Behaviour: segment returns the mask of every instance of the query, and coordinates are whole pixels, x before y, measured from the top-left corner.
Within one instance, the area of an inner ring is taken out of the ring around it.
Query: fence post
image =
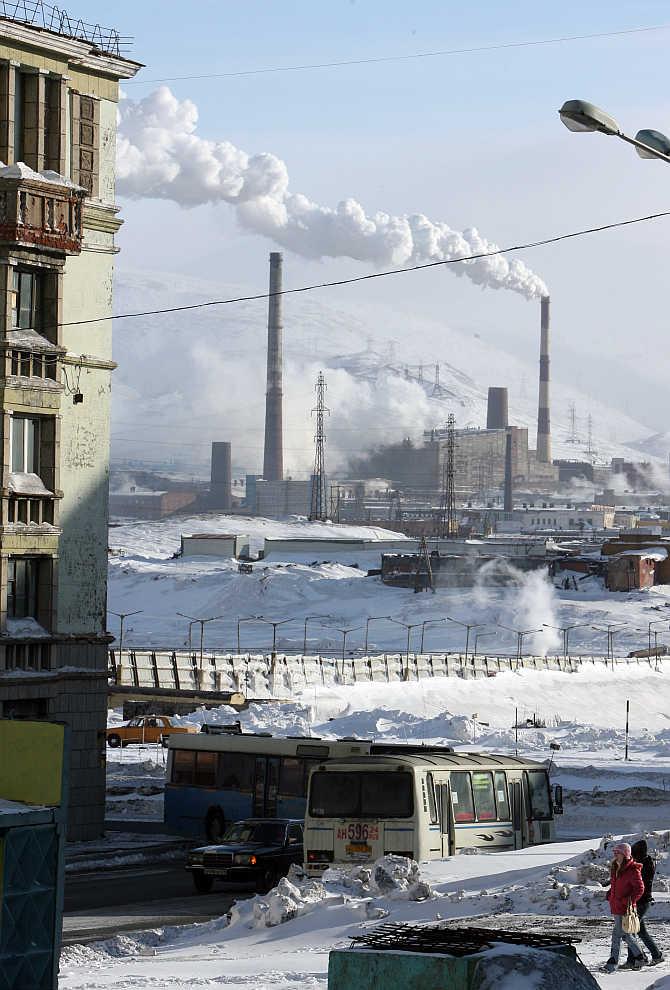
[[[131,650],[130,655],[130,660],[132,679],[134,687],[139,687],[139,678],[137,666],[137,661],[135,652]]]
[[[151,665],[153,678],[153,685],[156,689],[160,687],[160,681],[157,660],[155,651],[151,651],[150,657],[151,661]]]

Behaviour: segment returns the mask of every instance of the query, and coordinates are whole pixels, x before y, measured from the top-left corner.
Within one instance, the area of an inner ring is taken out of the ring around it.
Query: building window
[[[38,607],[38,581],[40,558],[28,557],[17,557],[8,559],[7,602],[7,617],[17,619],[31,617],[37,619]]]
[[[11,299],[12,313],[12,329],[30,329],[39,330],[40,314],[41,279],[39,273],[14,269],[13,274]]]
[[[11,424],[11,473],[24,473],[39,474],[39,454],[40,420],[36,418],[14,415]]]

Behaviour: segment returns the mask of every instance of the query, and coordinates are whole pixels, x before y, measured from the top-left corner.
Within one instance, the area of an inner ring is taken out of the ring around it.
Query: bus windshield
[[[310,814],[317,818],[407,818],[413,814],[413,777],[409,774],[374,772],[320,772],[313,773],[310,791]]]
[[[528,783],[528,793],[530,805],[531,818],[541,820],[547,820],[552,818],[552,813],[551,800],[547,775],[545,771],[542,770],[538,771],[528,771],[526,775]]]

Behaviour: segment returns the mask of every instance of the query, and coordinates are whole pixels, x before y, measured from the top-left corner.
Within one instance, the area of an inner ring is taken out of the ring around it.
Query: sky
[[[177,77],[495,45],[670,24],[670,7],[656,2],[540,5],[531,2],[462,4],[438,2],[303,2],[182,5],[118,0],[113,9],[114,27],[134,38],[131,56],[147,64],[136,80],[123,86],[128,99],[141,99],[164,79],[179,99],[191,98],[199,108],[198,134],[216,140],[228,140],[250,153],[269,151],[286,161],[292,188],[329,207],[352,195],[370,211],[424,213],[459,230],[475,225],[485,237],[505,246],[667,209],[670,173],[661,162],[642,161],[627,144],[601,135],[574,135],[562,126],[555,110],[568,98],[585,98],[608,110],[629,134],[645,126],[670,132],[670,105],[659,80],[665,79],[670,29],[614,37],[384,63],[206,79],[173,79]],[[670,218],[518,254],[548,284],[552,296],[554,375],[629,412],[655,432],[665,430],[666,258]],[[263,291],[267,277],[267,252],[277,248],[270,240],[241,229],[228,205],[203,206],[187,210],[165,201],[131,200],[121,203],[126,223],[119,237],[121,271],[148,269],[201,276]],[[500,345],[516,355],[537,351],[538,307],[511,292],[481,288],[440,268],[345,288],[322,290],[324,303],[379,307],[379,337],[383,337],[384,308],[430,317],[467,332],[495,334]],[[285,251],[285,282],[289,286],[369,272],[370,264],[343,259],[309,260]],[[109,23],[110,4],[88,0],[85,17]]]

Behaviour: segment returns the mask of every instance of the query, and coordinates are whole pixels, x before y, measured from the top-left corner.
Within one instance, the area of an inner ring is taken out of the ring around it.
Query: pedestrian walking
[[[640,922],[639,939],[649,951],[651,957],[650,964],[655,965],[663,961],[663,955],[657,944],[646,927],[645,916],[653,903],[652,890],[655,868],[654,861],[648,853],[648,846],[646,840],[642,839],[632,845],[632,858],[641,865],[641,874],[644,885],[644,893],[637,903],[637,910]],[[621,968],[634,969],[634,958],[629,946],[627,962]]]
[[[622,842],[615,845],[613,849],[613,860],[610,873],[610,888],[607,895],[614,924],[612,936],[610,957],[604,967],[605,972],[612,972],[618,969],[621,940],[625,941],[632,956],[631,969],[641,969],[644,963],[644,954],[635,935],[624,930],[624,917],[630,908],[635,906],[644,893],[644,884],[641,873],[643,866],[632,858],[632,850],[630,844]]]

